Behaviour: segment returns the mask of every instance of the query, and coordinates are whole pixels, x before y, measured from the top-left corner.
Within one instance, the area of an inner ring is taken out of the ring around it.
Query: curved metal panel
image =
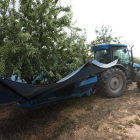
[[[7,93],[6,88],[8,88],[11,93],[15,98],[15,101],[20,102],[21,102],[21,97],[22,99],[31,100],[40,97],[45,96],[51,94],[53,94],[59,90],[66,87],[67,86],[75,83],[76,81],[81,80],[86,77],[93,74],[96,75],[96,74],[104,71],[108,68],[112,67],[113,66],[118,62],[116,60],[109,64],[105,64],[97,63],[97,60],[95,65],[94,63],[95,61],[93,63],[89,63],[89,62],[84,65],[77,70],[72,73],[64,78],[58,82],[54,84],[41,86],[37,86],[33,85],[23,84],[16,82],[0,77],[0,84],[4,85],[5,89],[3,90],[0,89],[0,98],[1,97],[6,97],[6,96],[1,96],[3,94],[7,95],[7,97],[8,98],[9,98],[8,95],[9,93]],[[74,85],[72,90],[74,90]]]
[[[116,65],[118,61],[118,60],[119,59],[115,60],[112,62],[107,64],[101,63],[96,60],[93,60],[92,63],[97,66],[101,68],[106,68],[104,69],[110,68]]]

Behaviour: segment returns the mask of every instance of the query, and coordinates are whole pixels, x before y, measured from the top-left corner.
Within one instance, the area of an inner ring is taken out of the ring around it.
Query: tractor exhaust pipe
[[[134,46],[134,44],[131,48],[131,55],[132,67],[133,69],[133,53],[132,49]]]
[[[131,74],[133,78],[133,62],[134,64],[133,59],[133,53],[132,49],[134,46],[134,44],[131,48],[131,59],[132,63],[131,68]]]

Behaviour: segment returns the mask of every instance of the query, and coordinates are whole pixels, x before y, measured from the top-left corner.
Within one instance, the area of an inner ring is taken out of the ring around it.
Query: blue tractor
[[[130,62],[130,58],[128,50],[127,45],[119,44],[104,44],[98,45],[94,44],[91,48],[94,52],[94,60],[86,62],[84,59],[85,64],[81,67],[59,81],[55,83],[47,85],[32,85],[21,83],[15,82],[7,79],[3,77],[0,77],[0,104],[11,102],[16,102],[20,108],[26,108],[56,101],[72,97],[80,97],[84,95],[89,95],[97,90],[103,95],[110,97],[117,97],[122,95],[125,90],[127,85],[132,85],[132,82],[137,82],[138,89],[140,89],[140,65],[133,63],[133,59],[132,46],[131,49],[131,56],[132,62]]]
[[[122,95],[127,85],[132,85],[132,82],[137,82],[137,86],[139,90],[140,88],[140,65],[135,63],[133,63],[133,56],[132,49],[133,45],[131,48],[131,60],[130,62],[130,57],[127,45],[119,44],[107,44],[95,45],[90,48],[94,51],[94,59],[102,63],[107,64],[115,60],[118,60],[117,64],[110,68],[105,71],[97,76],[98,77],[98,81],[96,85],[96,86],[93,87],[94,90],[98,90],[97,89],[104,95],[110,97],[117,97]]]

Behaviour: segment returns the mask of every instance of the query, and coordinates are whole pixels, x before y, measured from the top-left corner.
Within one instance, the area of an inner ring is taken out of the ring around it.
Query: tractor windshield
[[[120,64],[124,66],[126,70],[128,75],[130,75],[131,71],[130,73],[130,67],[129,63],[130,63],[129,53],[126,47],[113,47],[113,60],[119,59],[118,60],[118,64]]]
[[[113,60],[119,59],[119,63],[123,65],[126,63],[127,65],[130,61],[129,60],[129,54],[126,47],[114,47],[113,50]]]
[[[110,62],[110,50],[97,50],[99,51],[95,51],[95,53],[94,57],[98,62],[105,63],[106,64]]]

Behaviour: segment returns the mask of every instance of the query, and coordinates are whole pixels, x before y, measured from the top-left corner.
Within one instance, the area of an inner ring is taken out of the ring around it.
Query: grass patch
[[[120,126],[117,127],[118,130],[122,130],[123,128]]]
[[[89,125],[91,126],[89,127],[95,130],[99,130],[98,129],[101,124],[100,122],[99,122],[94,125],[93,121],[90,121]]]
[[[140,120],[136,118],[135,120],[131,120],[125,124],[128,126],[133,127],[134,124],[140,125]]]
[[[110,112],[113,110],[109,109],[107,111],[108,113],[112,113]]]
[[[132,127],[133,127],[133,123],[134,125],[135,121],[131,120],[127,122],[126,125]]]
[[[90,121],[90,127],[91,129],[93,125],[93,121]]]
[[[138,125],[140,125],[140,120],[139,119],[135,119],[135,123]]]
[[[93,127],[95,129],[93,130],[98,130],[100,125],[102,124],[99,122]]]
[[[126,135],[121,134],[120,137],[121,135],[121,140],[128,139],[130,138]]]
[[[74,124],[76,122],[73,120],[71,120],[71,123]]]

